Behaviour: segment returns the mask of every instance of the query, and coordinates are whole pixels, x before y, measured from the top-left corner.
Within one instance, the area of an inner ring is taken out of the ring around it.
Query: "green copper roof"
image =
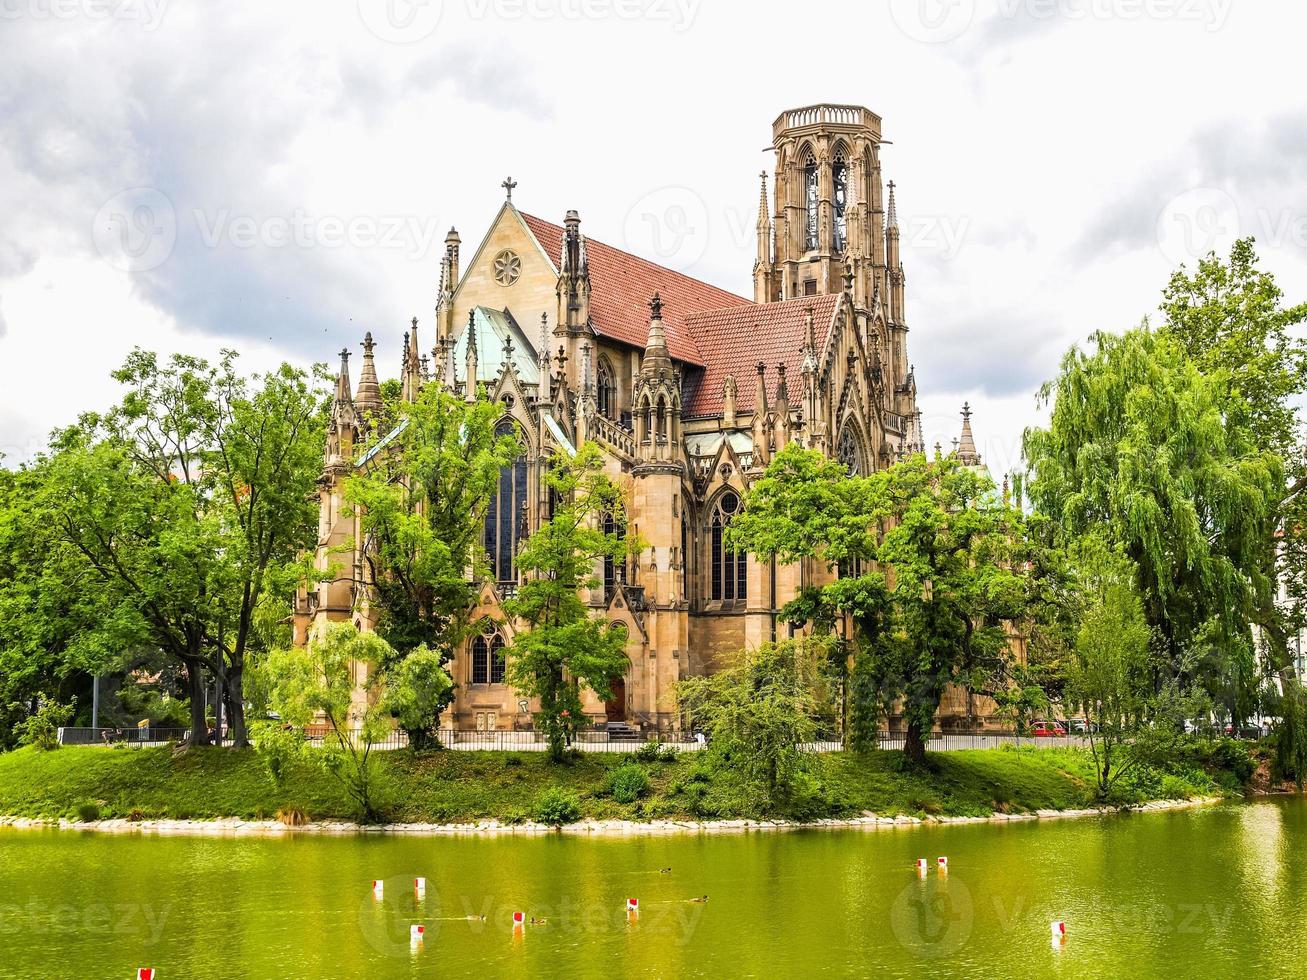
[[[472,327],[476,334],[477,358],[477,382],[492,383],[499,378],[505,362],[505,341],[511,338],[513,363],[519,380],[526,385],[537,385],[540,381],[538,356],[534,346],[508,310],[500,310],[479,306],[474,309]],[[469,329],[465,326],[455,345],[455,373],[460,378],[464,377]]]

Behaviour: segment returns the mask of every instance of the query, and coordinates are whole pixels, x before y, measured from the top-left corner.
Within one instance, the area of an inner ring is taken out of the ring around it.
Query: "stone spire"
[[[467,330],[467,343],[465,359],[465,374],[464,397],[466,402],[475,402],[477,395],[477,388],[478,354],[476,334],[475,314],[474,310],[469,310]]]
[[[981,458],[976,447],[970,422],[972,413],[968,403],[965,402],[961,413],[963,420],[961,436],[956,445],[956,453],[959,464],[966,466],[977,466],[981,464]]]
[[[888,198],[886,224],[887,231],[893,231],[898,232],[899,228],[896,203],[896,185],[892,180],[888,182],[889,197]]]
[[[325,455],[329,466],[335,463],[348,460],[352,457],[352,453],[357,415],[351,395],[351,387],[348,364],[350,353],[347,347],[340,352],[341,362],[331,409],[331,424],[327,434]]]
[[[351,386],[348,363],[350,352],[348,348],[343,348],[340,353],[341,361],[337,382],[335,397],[335,405],[341,405],[352,404]]]
[[[790,431],[790,401],[786,376],[786,367],[783,362],[777,365],[778,381],[776,396],[774,431],[774,437],[775,447],[778,452],[786,447],[789,441]]]
[[[379,383],[375,368],[374,351],[375,345],[370,331],[365,334],[362,345],[364,352],[360,380],[354,400],[357,408],[363,415],[365,420],[370,416],[374,417],[379,414],[382,408],[382,401]]]
[[[769,445],[768,416],[769,411],[766,384],[766,364],[760,360],[757,364],[757,384],[753,419],[751,428],[753,440],[753,469],[763,469],[770,460]]]
[[[665,329],[662,317],[663,303],[659,294],[655,292],[648,305],[651,313],[644,357],[641,366],[641,373],[651,377],[656,375],[661,370],[671,373],[672,363],[667,347]]]
[[[766,183],[767,173],[763,170],[760,174],[760,202],[756,228],[757,248],[754,268],[755,290],[755,302],[769,302],[772,298],[773,264],[772,253],[773,225],[769,210]]]

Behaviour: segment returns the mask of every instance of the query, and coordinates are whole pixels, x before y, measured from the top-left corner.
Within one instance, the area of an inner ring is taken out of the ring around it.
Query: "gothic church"
[[[789,632],[776,613],[804,585],[831,575],[822,565],[766,563],[725,547],[723,536],[749,486],[776,453],[792,441],[836,457],[853,471],[867,472],[923,449],[915,377],[907,356],[908,326],[894,187],[881,181],[881,119],[863,107],[824,104],[783,112],[773,125],[775,163],[770,202],[764,173],[759,205],[753,299],[739,296],[586,237],[577,211],[568,211],[561,225],[519,210],[509,196],[468,262],[456,230],[448,234],[432,335],[415,320],[403,341],[401,380],[406,399],[426,384],[442,385],[471,400],[480,386],[504,407],[502,425],[516,427],[527,450],[504,474],[486,521],[484,541],[493,575],[481,585],[477,618],[485,624],[451,663],[458,694],[444,727],[514,731],[530,727],[532,706],[504,684],[500,649],[512,643],[515,626],[501,613],[500,601],[517,587],[516,546],[546,515],[542,475],[550,457],[591,441],[602,449],[610,474],[626,491],[625,525],[649,545],[627,568],[615,561],[596,571],[601,584],[586,597],[596,612],[627,626],[629,669],[607,702],[592,697],[586,706],[595,724],[620,723],[642,730],[677,728],[671,690],[677,679],[712,671],[729,653]],[[356,391],[343,355],[321,488],[319,567],[337,574],[299,597],[295,614],[298,640],[324,621],[351,620],[366,630],[374,621],[361,554],[358,519],[343,501],[343,479],[384,441],[365,421],[382,403],[370,333]],[[976,455],[967,425],[960,451]]]

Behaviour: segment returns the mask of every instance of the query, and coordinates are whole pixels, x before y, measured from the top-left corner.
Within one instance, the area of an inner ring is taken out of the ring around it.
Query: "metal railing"
[[[927,751],[958,751],[1003,748],[1086,748],[1089,744],[1085,736],[1024,736],[1002,731],[932,732],[926,744]],[[648,743],[660,743],[675,751],[696,751],[707,744],[691,732],[611,732],[600,728],[578,731],[570,740],[571,747],[584,752],[631,752]],[[67,727],[59,729],[59,744],[68,745],[144,748],[180,743],[189,736],[189,728],[81,728]],[[544,733],[537,730],[514,731],[504,730],[480,731],[443,729],[436,732],[440,747],[460,751],[530,752],[547,750],[548,745]],[[407,733],[397,730],[373,745],[377,750],[400,750],[410,748]],[[880,750],[902,750],[907,736],[902,732],[879,732],[876,745]],[[844,744],[836,737],[803,744],[803,750],[819,753],[844,751]],[[326,726],[312,726],[304,732],[310,745],[332,744],[333,738]],[[230,732],[209,733],[213,744],[230,744]]]

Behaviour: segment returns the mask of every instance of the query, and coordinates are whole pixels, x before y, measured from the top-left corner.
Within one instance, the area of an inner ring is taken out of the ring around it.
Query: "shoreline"
[[[971,817],[929,816],[920,818],[903,815],[888,817],[868,813],[852,818],[830,818],[804,822],[781,820],[584,820],[560,826],[531,822],[509,824],[490,819],[469,823],[412,823],[365,825],[347,821],[315,821],[293,827],[276,820],[245,820],[238,818],[220,818],[209,820],[128,820],[124,818],[86,822],[72,820],[0,816],[0,830],[56,830],[94,833],[237,838],[272,838],[296,835],[325,836],[385,835],[390,836],[474,836],[571,834],[577,836],[620,837],[831,829],[883,830],[909,827],[1017,823],[1186,809],[1224,801],[1230,797],[1206,796],[1180,800],[1161,800],[1121,807],[1099,807]]]

